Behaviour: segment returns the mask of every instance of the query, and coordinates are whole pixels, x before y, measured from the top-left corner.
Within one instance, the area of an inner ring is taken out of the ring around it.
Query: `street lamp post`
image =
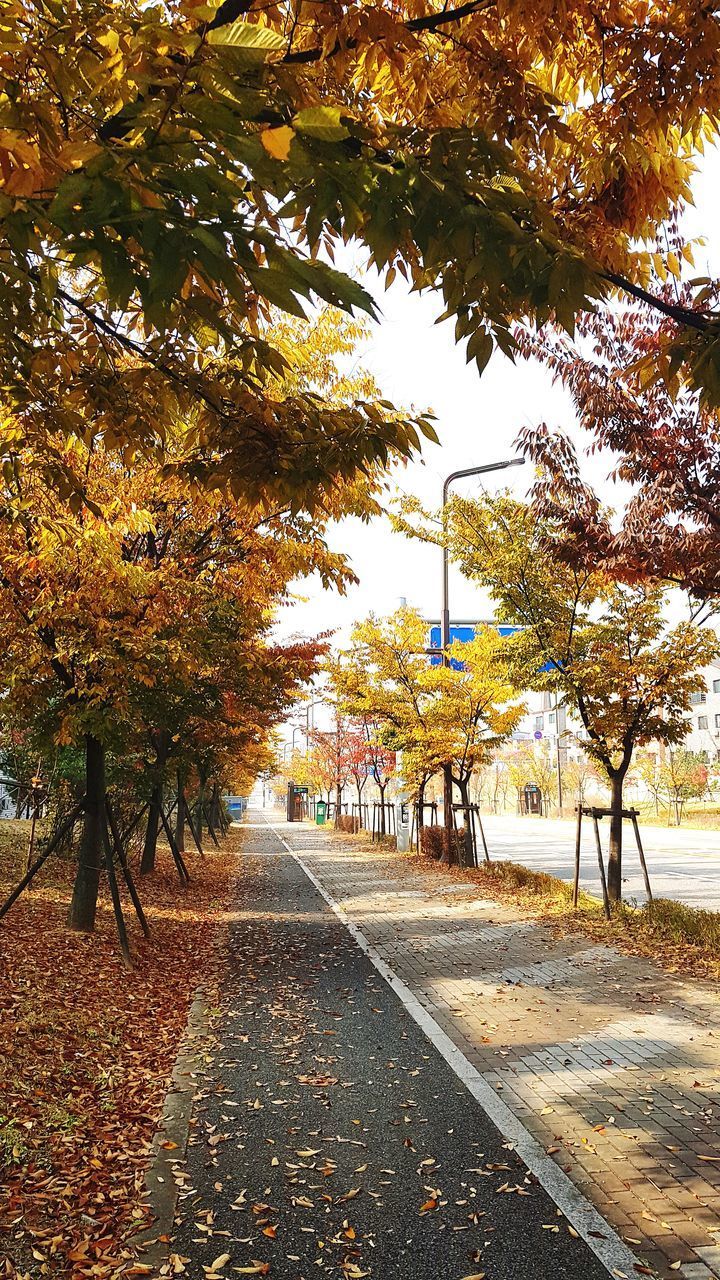
[[[305,733],[306,741],[305,750],[306,758],[309,754],[309,735],[311,726],[310,722],[312,718],[312,726],[314,730],[314,708],[319,705],[323,705],[323,699],[317,699],[312,701],[307,705],[305,713],[306,720]],[[313,713],[311,718],[311,712]]]
[[[441,638],[442,660],[444,666],[449,666],[450,662],[448,651],[450,643],[449,583],[449,551],[447,543],[447,530],[446,511],[450,486],[455,480],[494,472],[525,464],[525,458],[519,457],[499,462],[458,470],[450,473],[444,481],[442,495],[443,553],[441,628]],[[443,768],[443,818],[446,831],[446,855],[449,861],[451,852],[452,808],[453,787],[452,778],[452,765],[448,762]]]

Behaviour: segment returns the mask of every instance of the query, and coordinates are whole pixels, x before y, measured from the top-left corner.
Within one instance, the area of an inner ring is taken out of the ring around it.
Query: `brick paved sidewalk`
[[[720,994],[714,986],[669,975],[652,963],[578,937],[556,938],[547,927],[525,920],[519,911],[483,898],[475,884],[457,885],[438,868],[431,878],[408,860],[386,850],[361,850],[351,841],[326,830],[274,820],[275,825],[325,888],[451,1038],[622,1237],[668,1279],[707,1280],[720,1276]]]

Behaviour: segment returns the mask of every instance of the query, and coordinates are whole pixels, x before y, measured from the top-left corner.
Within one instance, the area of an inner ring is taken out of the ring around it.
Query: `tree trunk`
[[[106,793],[104,745],[91,734],[85,737],[85,757],[86,777],[84,822],[78,855],[78,866],[68,918],[68,926],[79,931],[92,932],[95,922],[100,872],[104,857],[103,834],[104,812]]]
[[[615,775],[611,780],[611,811],[608,866],[608,895],[611,901],[620,902],[622,895],[622,819],[624,775]]]
[[[335,788],[336,802],[335,827],[337,828],[339,825],[342,807],[342,782],[337,778]]]
[[[177,801],[174,836],[177,849],[181,854],[185,852],[185,832],[186,822],[184,798],[184,777],[181,770],[177,770]]]
[[[214,782],[210,807],[210,811],[213,828],[216,832],[220,829],[221,821],[221,813],[220,796],[218,784]]]
[[[443,803],[444,845],[442,861],[452,865],[454,860],[453,817],[452,805],[453,801],[453,789],[452,768],[450,764],[445,764],[443,768]]]
[[[380,794],[380,802],[381,806],[380,815],[380,835],[383,836],[387,835],[386,827],[385,794],[387,783],[381,786],[378,782],[378,787]]]
[[[356,787],[358,798],[358,830],[364,829],[363,812],[362,795],[366,779],[363,779],[362,783],[358,782],[356,778]]]
[[[470,807],[469,780],[457,782],[462,804],[466,806],[464,814],[464,820],[465,826],[464,835],[465,865],[469,867],[473,867],[473,846],[471,820],[469,805]]]
[[[207,775],[198,769],[199,779],[199,792],[196,810],[196,830],[198,842],[202,847],[202,838],[205,797],[207,781]]]
[[[142,857],[140,867],[140,875],[146,875],[154,871],[160,820],[160,811],[163,799],[163,784],[160,780],[153,789],[150,803]]]
[[[418,845],[420,841],[422,828],[424,824],[424,803],[425,789],[426,783],[423,781],[419,783],[417,793],[417,831]]]

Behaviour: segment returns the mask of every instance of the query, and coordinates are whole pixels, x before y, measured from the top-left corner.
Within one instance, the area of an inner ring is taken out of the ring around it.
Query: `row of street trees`
[[[115,450],[105,435],[79,439],[53,438],[54,460],[68,481],[61,488],[28,443],[6,464],[0,484],[0,645],[3,655],[0,689],[0,749],[19,784],[29,791],[31,777],[40,776],[58,826],[81,799],[81,831],[69,924],[86,932],[93,928],[107,836],[107,803],[110,795],[121,826],[142,834],[141,874],[152,873],[169,792],[177,798],[174,838],[182,854],[186,819],[199,840],[205,820],[216,826],[220,790],[247,792],[256,774],[271,764],[271,733],[314,672],[326,649],[323,640],[278,643],[272,636],[273,616],[297,578],[314,572],[341,590],[352,575],[344,559],[325,545],[325,526],[347,510],[366,517],[373,512],[383,469],[380,463],[363,470],[362,485],[349,475],[315,503],[312,516],[280,499],[259,505],[241,501],[222,487],[199,483],[184,468],[191,446],[184,423],[168,422],[162,454]],[[323,395],[329,413],[376,389],[364,371],[342,372],[343,357],[351,355],[363,328],[327,308],[311,323],[280,319],[265,337],[284,352],[283,374],[274,380],[274,394],[280,406],[290,394]]]
[[[350,649],[332,667],[332,681],[338,702],[348,715],[373,724],[379,742],[402,753],[402,771],[421,806],[427,781],[449,763],[462,806],[471,804],[470,783],[510,738],[523,711],[522,695],[527,690],[547,691],[576,714],[584,728],[583,747],[608,788],[611,814],[608,883],[611,898],[620,899],[622,876],[622,818],[625,781],[638,749],[651,744],[677,745],[684,739],[692,695],[703,687],[700,670],[718,653],[715,632],[693,621],[667,624],[667,593],[657,582],[618,583],[605,569],[569,558],[567,533],[558,515],[539,516],[536,507],[503,494],[475,501],[454,499],[443,527],[408,500],[397,522],[406,533],[437,543],[447,536],[452,554],[469,578],[491,591],[499,622],[512,624],[516,632],[503,640],[493,627],[482,627],[472,641],[452,644],[447,666],[427,659],[427,624],[413,610],[403,609],[385,622],[372,618],[354,628]],[[450,831],[451,814],[445,813],[446,831]]]
[[[677,746],[663,750],[638,750],[626,779],[626,790],[633,787],[635,803],[650,804],[656,816],[665,813],[668,823],[681,824],[691,801],[714,801],[720,779],[717,762],[709,762],[704,754]],[[514,743],[496,755],[486,768],[480,771],[476,780],[476,795],[494,813],[520,810],[522,792],[528,783],[537,786],[543,795],[545,814],[551,813],[558,804],[558,762],[555,747],[550,751],[540,744]],[[609,799],[608,777],[583,751],[577,758],[560,763],[560,782],[565,805],[589,804],[606,805]]]
[[[268,613],[293,575],[317,568],[329,583],[344,577],[342,559],[327,552],[323,524],[346,511],[368,515],[367,482],[434,434],[427,417],[400,414],[366,386],[332,396],[321,379],[298,377],[292,329],[271,331],[272,308],[300,319],[304,300],[375,313],[369,293],[332,263],[338,242],[358,241],[388,285],[399,271],[418,289],[434,289],[480,370],[496,346],[513,355],[538,343],[574,396],[582,419],[623,454],[628,473],[658,495],[680,458],[669,501],[636,508],[620,533],[597,514],[565,453],[540,432],[526,447],[545,458],[549,487],[536,498],[573,533],[575,553],[641,576],[649,540],[654,571],[683,575],[707,595],[717,572],[717,439],[710,407],[720,403],[720,337],[712,282],[672,285],[682,268],[676,245],[655,238],[688,195],[693,151],[714,134],[720,103],[717,16],[698,4],[676,3],[648,17],[646,0],[634,0],[603,18],[592,4],[511,3],[506,13],[484,0],[453,6],[395,0],[383,5],[185,0],[170,5],[7,2],[0,37],[0,332],[4,713],[11,735],[83,747],[86,765],[85,826],[72,918],[82,928],[92,924],[101,806],[109,757],[130,759],[136,731],[156,782],[190,737],[200,792],[240,717],[248,742],[259,742],[277,707],[277,690],[307,672],[306,654],[284,655],[268,639]],[[506,732],[504,701],[469,688],[452,724],[430,729],[425,763],[452,756],[461,793],[481,743]],[[554,334],[599,307],[599,324],[612,325],[604,301],[618,293],[657,319],[649,338],[609,331],[596,366]],[[594,597],[620,627],[627,602],[639,648],[659,642],[652,599],[602,593]],[[229,729],[203,764],[210,705],[223,708]],[[596,728],[598,757],[622,791],[623,759]],[[554,668],[566,696],[578,696],[582,656]],[[632,741],[673,712],[645,699]],[[497,587],[507,614],[526,611]],[[412,762],[419,744],[414,730],[406,748]],[[593,725],[595,693],[582,700]]]

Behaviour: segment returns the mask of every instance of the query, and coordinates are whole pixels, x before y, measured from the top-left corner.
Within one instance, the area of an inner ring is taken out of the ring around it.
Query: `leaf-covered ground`
[[[234,831],[219,852],[207,851],[205,859],[187,854],[193,882],[183,891],[166,850],[160,847],[157,873],[140,882],[140,893],[153,934],[147,942],[128,912],[135,966],[131,974],[120,963],[110,903],[103,893],[94,936],[74,934],[64,926],[74,867],[68,862],[53,859],[0,925],[0,1274],[11,1277],[39,1276],[111,1277],[129,1258],[124,1242],[145,1219],[142,1197],[145,1161],[193,994],[200,981],[211,979],[220,951],[224,910],[228,903],[240,834]],[[0,894],[3,898],[20,876],[27,839],[27,823],[0,822]]]

